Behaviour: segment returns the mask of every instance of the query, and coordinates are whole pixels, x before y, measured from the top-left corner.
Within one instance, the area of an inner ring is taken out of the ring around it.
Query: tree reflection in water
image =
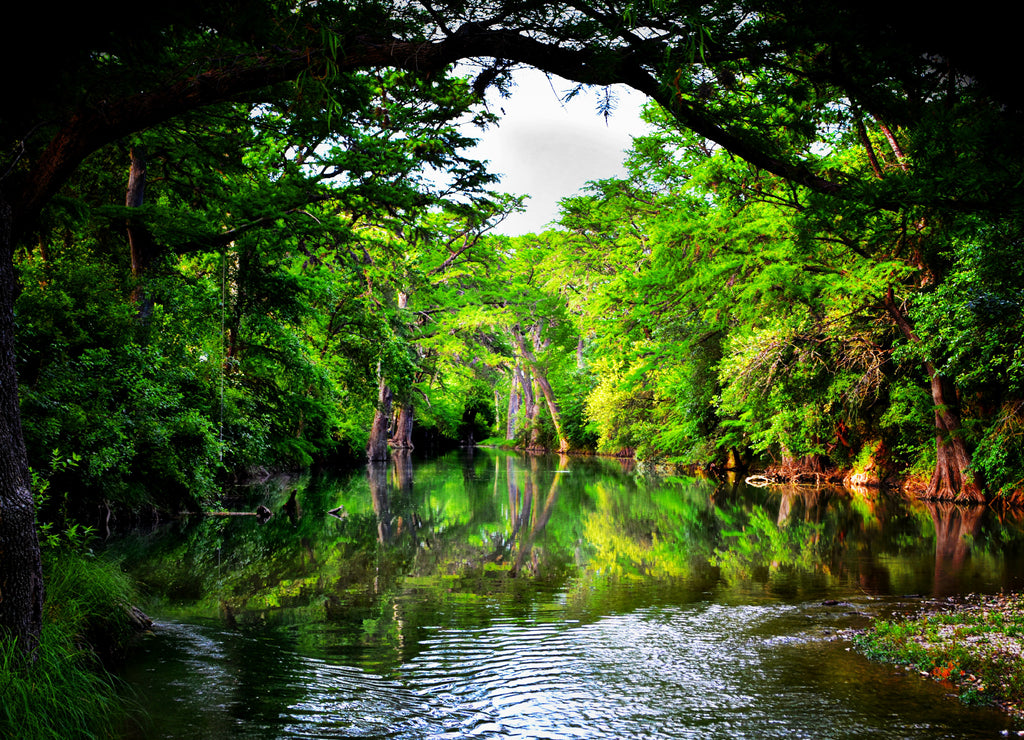
[[[519,676],[526,649],[537,659],[536,680],[545,682],[552,659],[586,661],[603,654],[595,682],[616,676],[621,650],[628,647],[649,655],[653,672],[631,692],[663,677],[657,666],[707,661],[735,636],[722,628],[725,619],[753,630],[752,613],[761,624],[739,642],[759,672],[773,675],[778,646],[807,640],[809,624],[825,623],[831,630],[913,594],[955,595],[961,589],[996,591],[1023,585],[1021,520],[990,509],[927,505],[880,493],[807,487],[755,489],[636,472],[624,476],[619,461],[480,453],[445,460],[417,461],[404,453],[345,477],[289,480],[283,485],[250,489],[247,505],[261,503],[276,511],[288,500],[302,500],[303,516],[273,518],[260,527],[252,517],[220,517],[140,533],[114,545],[153,600],[145,605],[159,620],[201,626],[203,637],[219,643],[216,653],[188,644],[199,628],[174,627],[162,639],[169,643],[152,663],[139,669],[138,682],[166,676],[152,690],[154,706],[187,708],[176,720],[200,731],[229,721],[265,737],[286,734],[276,722],[298,717],[306,730],[325,719],[325,709],[358,725],[359,717],[379,707],[384,677],[403,699],[394,706],[404,712],[412,695],[399,680],[423,681],[423,696],[465,683],[465,691],[484,693],[451,700],[481,702],[480,716],[487,715],[488,700],[511,712],[515,707],[537,706],[508,683],[493,676],[496,654]],[[557,640],[600,636],[610,624],[629,625],[588,657],[567,647],[556,655]],[[227,686],[212,692],[202,681],[221,679],[242,684],[252,697],[240,697]],[[716,662],[723,674],[694,669],[708,687],[732,670],[735,662]],[[759,684],[735,683],[736,696],[761,696]],[[659,635],[669,642],[638,645],[628,635]],[[664,619],[708,632],[676,635]],[[624,669],[610,691],[624,691],[634,668]],[[810,675],[827,669],[817,664],[777,675]],[[219,707],[203,708],[203,696],[229,696]],[[822,601],[855,602],[832,615]],[[321,677],[313,700],[300,683]],[[762,655],[759,640],[797,640],[772,644]],[[262,681],[275,693],[256,697]],[[831,666],[851,658],[830,653]],[[480,676],[466,661],[478,655]],[[165,698],[174,690],[195,695]]]

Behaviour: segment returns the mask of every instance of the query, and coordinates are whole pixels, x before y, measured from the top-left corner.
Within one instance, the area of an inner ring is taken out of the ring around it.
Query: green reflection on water
[[[484,732],[472,717],[480,700],[436,699],[438,685],[477,693],[491,703],[522,698],[486,688],[486,675],[498,666],[513,676],[523,655],[537,658],[525,675],[544,678],[551,660],[587,673],[572,691],[603,685],[587,711],[607,717],[610,729],[593,737],[614,737],[637,720],[626,716],[637,692],[667,691],[690,709],[664,710],[681,729],[659,731],[658,737],[685,736],[698,714],[718,733],[722,714],[702,710],[694,697],[723,689],[723,711],[758,737],[760,716],[742,708],[757,695],[758,712],[805,713],[789,729],[817,728],[817,714],[855,701],[844,736],[866,721],[875,730],[880,697],[876,687],[892,673],[828,643],[837,630],[866,623],[865,613],[907,608],[906,594],[941,597],[961,592],[1021,588],[1021,521],[990,509],[915,504],[880,493],[807,488],[755,489],[694,479],[644,477],[618,461],[586,458],[526,457],[479,451],[428,461],[399,458],[389,465],[340,475],[283,479],[233,492],[225,508],[252,512],[261,503],[276,513],[262,525],[254,516],[197,517],[123,539],[110,547],[150,595],[145,608],[165,622],[128,678],[143,685],[163,717],[160,737],[281,736],[292,719],[303,736],[314,729],[349,737],[346,723],[411,721],[408,731],[369,730],[359,737],[419,737],[417,726],[456,727],[455,736]],[[575,722],[573,701],[552,702],[551,722]],[[924,688],[916,711],[931,723],[937,689]],[[798,710],[789,692],[821,694],[823,703]],[[499,721],[507,722],[543,720],[524,705]],[[978,720],[946,706],[941,724]],[[600,661],[622,649],[634,665]],[[847,698],[835,681],[865,683]],[[285,511],[293,497],[300,510]]]
[[[152,597],[148,607],[160,615],[185,619],[216,619],[226,623],[313,624],[347,622],[362,640],[401,642],[394,606],[428,613],[427,623],[467,604],[493,604],[504,612],[558,598],[559,608],[597,613],[628,606],[607,603],[609,599],[634,599],[633,608],[671,593],[674,600],[709,599],[738,604],[766,598],[793,601],[863,594],[880,596],[914,594],[943,596],[967,590],[992,591],[1015,586],[1023,539],[1018,521],[999,521],[994,511],[908,503],[900,497],[811,488],[752,489],[684,478],[654,478],[622,472],[623,463],[601,459],[516,456],[478,451],[420,463],[400,458],[395,463],[343,475],[284,479],[234,492],[229,508],[251,511],[261,502],[277,514],[262,525],[252,515],[192,518],[157,531],[128,537],[111,548]],[[293,495],[301,510],[291,517],[283,509]]]

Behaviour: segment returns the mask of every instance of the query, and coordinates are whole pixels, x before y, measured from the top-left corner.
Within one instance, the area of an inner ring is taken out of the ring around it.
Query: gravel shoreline
[[[913,667],[924,676],[950,684],[966,704],[995,706],[1018,720],[1024,720],[1024,594],[1002,594],[995,596],[973,596],[957,601],[929,604],[919,616],[889,620],[878,620],[869,628],[852,636],[856,648],[872,659]]]

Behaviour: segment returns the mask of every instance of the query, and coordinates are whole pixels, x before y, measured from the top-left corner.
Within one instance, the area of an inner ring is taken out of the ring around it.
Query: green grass
[[[123,645],[131,630],[124,606],[129,603],[132,595],[130,583],[116,565],[83,555],[63,553],[47,557],[47,598],[44,607],[44,625],[34,660],[29,660],[12,641],[0,641],[0,737],[16,737],[28,740],[51,738],[113,738],[127,715],[126,705],[115,679],[104,668],[100,655],[110,658],[116,651],[114,645]]]
[[[876,622],[869,630],[854,637],[855,646],[868,657],[880,661],[909,666],[940,681],[947,681],[954,685],[962,701],[972,705],[995,705],[1017,716],[1024,716],[1024,596],[1016,595],[1008,597],[990,597],[943,612],[924,615],[918,618]]]

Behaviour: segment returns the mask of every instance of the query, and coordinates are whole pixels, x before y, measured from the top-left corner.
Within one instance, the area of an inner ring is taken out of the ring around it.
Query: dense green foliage
[[[495,436],[529,448],[581,449],[713,465],[773,464],[785,474],[850,469],[872,481],[912,472],[930,483],[924,493],[940,498],[1016,495],[1024,475],[1021,397],[1020,125],[1017,102],[966,35],[931,34],[911,15],[890,13],[883,23],[857,5],[756,2],[549,5],[539,3],[255,4],[243,13],[218,3],[169,8],[128,33],[119,19],[101,33],[89,24],[25,82],[50,74],[61,93],[4,113],[0,127],[10,146],[3,193],[12,208],[12,245],[19,278],[16,343],[23,423],[31,464],[70,491],[70,511],[199,507],[230,477],[360,457],[377,427],[398,447]],[[514,63],[529,63],[586,85],[624,82],[650,96],[652,132],[636,139],[626,179],[599,183],[565,202],[561,226],[543,235],[511,239],[486,235],[517,202],[486,191],[493,178],[464,155],[472,121],[484,126],[495,118],[482,104],[487,87],[509,91]],[[55,448],[82,456],[75,471],[46,471]],[[491,55],[473,80],[454,75],[451,62]]]
[[[0,637],[36,638],[43,591],[29,486],[49,485],[40,509],[46,546],[79,541],[82,525],[122,513],[203,508],[230,479],[365,457],[367,450],[504,437],[527,449],[581,449],[735,468],[772,464],[782,476],[850,469],[867,482],[914,473],[926,498],[1024,498],[1022,303],[1024,299],[1024,120],[1016,86],[1005,86],[966,28],[931,36],[918,17],[840,1],[825,4],[768,0],[627,3],[453,2],[273,2],[176,2],[143,15],[120,3],[54,15],[42,3],[7,34],[47,27],[48,54],[23,55],[19,43],[0,43],[6,69],[19,69],[0,116],[0,585]],[[488,87],[509,91],[516,64],[530,64],[583,85],[625,83],[651,97],[652,134],[636,140],[626,180],[600,183],[566,203],[559,230],[513,239],[487,234],[518,201],[489,193],[492,176],[465,155],[473,124],[494,123],[482,100]],[[723,570],[741,571],[752,552],[794,559],[821,531],[798,527],[773,540],[769,519],[754,516],[749,528],[766,533],[716,557]],[[85,622],[63,616],[42,634],[38,664],[49,678],[71,654]],[[68,610],[78,602],[61,588],[51,573],[49,609]],[[33,670],[4,642],[10,676]],[[7,716],[33,702],[28,681]],[[661,553],[668,571],[680,567],[680,553]],[[53,720],[65,729],[84,726],[70,716]],[[470,59],[475,80],[452,66]]]
[[[668,458],[686,464],[743,466],[753,456],[789,475],[851,469],[871,482],[914,472],[926,478],[936,466],[934,408],[928,375],[939,372],[954,382],[964,426],[956,436],[977,450],[971,471],[995,493],[1018,496],[1022,472],[1020,422],[1022,271],[1014,218],[945,215],[933,226],[924,215],[910,234],[907,215],[824,199],[707,146],[699,137],[679,134],[660,110],[650,110],[653,133],[635,140],[628,179],[594,183],[588,192],[564,201],[561,229],[526,240],[540,268],[576,313],[576,329],[586,342],[591,386],[585,415],[598,433],[600,451],[635,450],[640,457]],[[839,170],[869,166],[856,139],[834,141],[825,157]],[[936,250],[942,277],[920,259],[921,249]],[[910,292],[898,306],[892,287]]]

